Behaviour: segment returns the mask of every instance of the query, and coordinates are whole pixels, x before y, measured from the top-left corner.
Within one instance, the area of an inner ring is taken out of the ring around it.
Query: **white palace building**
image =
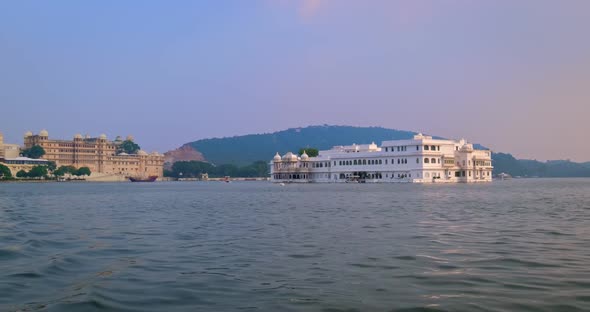
[[[271,181],[279,183],[338,182],[360,182],[385,183],[394,182],[425,183],[490,182],[492,178],[491,150],[477,150],[463,139],[458,141],[434,139],[430,136],[418,134],[411,139],[407,140],[383,141],[379,148],[375,143],[362,145],[336,146],[329,150],[320,151],[318,157],[310,157],[304,152],[301,157],[289,152],[281,157],[277,152],[271,163]]]

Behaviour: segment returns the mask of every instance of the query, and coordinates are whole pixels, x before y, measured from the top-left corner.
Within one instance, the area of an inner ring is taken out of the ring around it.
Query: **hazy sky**
[[[71,138],[76,132],[96,136],[104,132],[109,136],[133,134],[144,149],[164,151],[199,138],[267,132],[315,124],[378,126],[416,131],[481,143],[497,151],[510,152],[520,158],[590,161],[590,0],[552,0],[484,1],[472,0],[394,1],[322,0],[198,1],[0,1],[0,130],[9,142],[22,144],[22,133],[46,128],[52,138]]]

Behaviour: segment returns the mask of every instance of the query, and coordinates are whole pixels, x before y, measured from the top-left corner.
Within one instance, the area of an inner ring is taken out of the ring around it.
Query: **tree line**
[[[164,176],[178,178],[200,178],[202,174],[208,174],[209,177],[222,177],[226,176],[237,177],[267,177],[269,173],[269,169],[268,164],[264,161],[257,161],[249,165],[240,167],[232,164],[227,164],[216,166],[206,162],[196,161],[178,161],[173,164],[171,170],[164,170]]]

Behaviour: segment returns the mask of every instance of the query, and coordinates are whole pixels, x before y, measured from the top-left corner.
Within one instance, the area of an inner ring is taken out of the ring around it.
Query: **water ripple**
[[[282,187],[266,183],[156,183],[143,185],[98,183],[62,184],[4,184],[0,193],[0,311],[342,311],[589,311],[590,264],[590,179],[515,180],[484,185],[290,185]]]

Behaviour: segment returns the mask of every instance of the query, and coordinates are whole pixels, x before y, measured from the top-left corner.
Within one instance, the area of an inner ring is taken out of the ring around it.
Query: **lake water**
[[[283,187],[264,182],[207,182],[133,183],[0,183],[0,311],[590,311],[590,179],[530,179],[503,181],[477,185],[329,184],[290,185]]]

